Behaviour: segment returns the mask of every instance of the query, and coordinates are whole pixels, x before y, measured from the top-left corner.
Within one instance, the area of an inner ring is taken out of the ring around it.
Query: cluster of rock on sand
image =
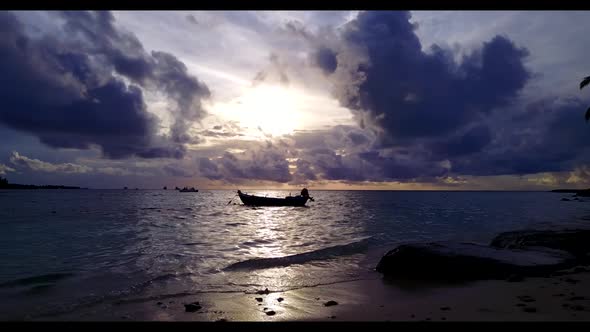
[[[489,245],[470,243],[436,242],[404,244],[386,253],[376,267],[377,271],[392,279],[433,280],[438,281],[461,281],[495,279],[505,279],[513,281],[528,277],[539,277],[548,276],[557,271],[590,263],[590,229],[564,229],[560,230],[525,230],[502,233],[496,236]]]

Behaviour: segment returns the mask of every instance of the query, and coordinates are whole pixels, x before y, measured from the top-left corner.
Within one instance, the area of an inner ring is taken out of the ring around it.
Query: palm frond
[[[580,84],[580,89],[584,88],[584,87],[590,83],[590,76],[588,76],[584,78]]]

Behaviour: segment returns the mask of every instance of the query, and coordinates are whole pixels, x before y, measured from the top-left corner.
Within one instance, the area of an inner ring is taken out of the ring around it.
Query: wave
[[[264,258],[259,258],[251,259],[235,263],[228,266],[223,269],[224,271],[247,270],[253,270],[289,266],[295,264],[303,264],[313,261],[330,259],[336,257],[354,254],[366,249],[368,246],[369,241],[372,237],[368,237],[362,238],[346,244],[333,246],[303,253],[280,257]]]
[[[19,286],[25,286],[39,284],[54,283],[60,280],[70,277],[74,275],[73,273],[55,273],[51,274],[48,274],[30,277],[18,279],[6,282],[0,284],[0,288],[12,287]]]

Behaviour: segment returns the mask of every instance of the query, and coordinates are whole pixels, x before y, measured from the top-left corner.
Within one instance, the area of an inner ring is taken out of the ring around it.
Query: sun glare
[[[299,106],[299,99],[297,94],[287,88],[276,86],[261,85],[250,89],[241,97],[237,103],[233,103],[230,107],[224,107],[223,113],[227,116],[238,121],[242,127],[247,127],[252,133],[267,134],[275,136],[290,134],[301,125],[301,116]]]

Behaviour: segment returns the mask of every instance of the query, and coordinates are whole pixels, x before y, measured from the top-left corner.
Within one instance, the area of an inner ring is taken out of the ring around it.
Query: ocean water
[[[540,228],[557,225],[590,223],[590,202],[559,201],[571,195],[543,192],[439,192],[373,191],[310,191],[315,200],[306,207],[265,207],[255,208],[243,206],[233,191],[200,191],[196,193],[182,193],[172,190],[13,190],[0,193],[0,319],[29,319],[71,312],[106,302],[132,298],[154,299],[207,292],[254,292],[260,289],[285,290],[364,278],[372,272],[380,255],[397,244],[412,241],[450,240],[488,243],[499,232],[531,227]],[[289,192],[273,191],[249,191],[270,196],[285,196]]]

